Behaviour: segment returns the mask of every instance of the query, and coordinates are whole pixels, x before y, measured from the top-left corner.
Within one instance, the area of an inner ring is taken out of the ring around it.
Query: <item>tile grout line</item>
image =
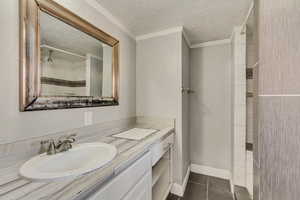
[[[262,95],[258,95],[258,97],[300,97],[300,94],[260,94]]]
[[[207,175],[207,181],[205,182],[207,182],[206,186],[207,184],[206,189],[206,200],[210,200],[208,199],[208,195],[209,191],[208,193],[209,189],[209,177]]]
[[[205,182],[205,184],[197,182],[192,181],[188,181],[188,183],[190,183],[198,185],[207,185]]]
[[[210,191],[210,177],[208,176],[206,176],[206,178],[205,182],[201,184],[200,182],[190,180],[190,178],[188,181],[189,183],[199,185],[200,187],[200,185],[205,187],[205,200],[210,200],[209,189]],[[230,199],[234,200],[234,198],[231,192],[229,190],[230,194],[231,199],[230,197]],[[178,200],[182,200],[185,198],[177,198],[179,199],[175,199]],[[210,199],[213,200],[215,199]]]

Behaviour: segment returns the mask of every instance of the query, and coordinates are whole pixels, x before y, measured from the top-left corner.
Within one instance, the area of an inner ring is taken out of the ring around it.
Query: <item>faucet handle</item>
[[[78,135],[75,133],[73,133],[69,135],[65,138],[68,139],[74,140],[73,141],[74,143],[76,140],[76,138],[74,138]]]
[[[66,137],[66,141],[67,139],[70,143],[74,143],[76,140],[75,136],[76,138],[77,134],[75,133],[71,134],[70,135]]]
[[[74,134],[66,135],[62,136],[58,138],[58,141],[61,142],[67,140],[71,142],[72,143],[73,143],[77,140],[74,138],[78,135],[76,133],[72,133]]]
[[[72,134],[70,135],[62,137],[65,138],[60,140],[59,140],[56,146],[55,146],[57,154],[58,153],[67,151],[72,148],[72,143],[74,143],[76,139],[75,138],[76,134]]]

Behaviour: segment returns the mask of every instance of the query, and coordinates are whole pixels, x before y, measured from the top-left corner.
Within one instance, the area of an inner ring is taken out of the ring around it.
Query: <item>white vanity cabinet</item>
[[[153,199],[151,197],[152,194],[151,191],[152,186],[151,183],[151,174],[150,172],[146,174],[142,179],[122,200],[149,200]]]
[[[147,153],[137,160],[126,169],[107,183],[98,191],[87,199],[92,200],[165,200],[170,190],[172,183],[172,155],[174,139],[174,134],[172,134],[166,138],[162,141],[157,142],[152,145]]]
[[[129,167],[117,176],[115,177],[105,185],[97,192],[90,197],[89,200],[130,200],[128,199],[135,200],[151,200],[151,185],[152,181],[151,160],[151,153],[149,152],[143,156],[136,161]]]
[[[172,134],[166,138],[161,142],[154,144],[151,149],[152,163],[152,200],[165,200],[167,197],[170,191],[173,182],[172,179],[172,174],[173,152],[174,134]]]

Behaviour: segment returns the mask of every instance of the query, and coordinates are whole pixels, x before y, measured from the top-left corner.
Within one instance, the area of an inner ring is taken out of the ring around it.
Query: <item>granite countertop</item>
[[[148,151],[151,145],[166,138],[168,136],[174,131],[174,127],[168,127],[159,130],[141,141],[136,141],[116,138],[111,136],[103,136],[97,135],[85,141],[81,141],[80,143],[85,142],[102,142],[111,144],[116,146],[118,150],[118,154],[112,162],[106,166],[88,174],[80,177],[61,181],[57,181],[44,183],[40,182],[33,182],[20,177],[18,174],[19,167],[24,163],[24,161],[11,168],[2,170],[1,174],[6,174],[0,182],[0,200],[70,200],[74,200],[101,186],[104,182],[109,180],[121,172],[141,156]]]

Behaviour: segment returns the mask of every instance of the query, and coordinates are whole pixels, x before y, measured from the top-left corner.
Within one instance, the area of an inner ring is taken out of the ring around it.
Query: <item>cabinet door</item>
[[[138,184],[125,196],[122,200],[151,200],[152,190],[152,176],[150,171],[149,174],[148,172]]]
[[[89,198],[89,200],[120,200],[127,194],[131,193],[131,192],[141,180],[145,178],[146,175],[150,172],[151,175],[151,156],[149,152],[148,153],[134,163],[124,171],[116,177],[114,178],[105,185],[98,191]],[[151,182],[151,178],[150,176],[150,180]]]

